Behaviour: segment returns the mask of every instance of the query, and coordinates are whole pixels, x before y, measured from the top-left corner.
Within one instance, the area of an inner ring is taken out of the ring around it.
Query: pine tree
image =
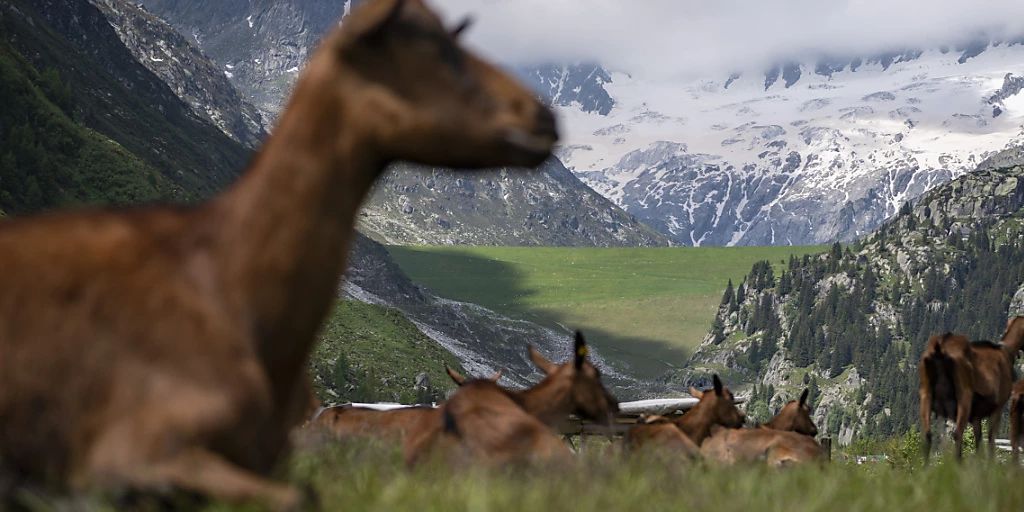
[[[735,301],[735,293],[732,281],[730,278],[728,281],[727,287],[723,295],[720,305],[732,305]]]
[[[712,323],[711,330],[712,342],[714,345],[718,345],[722,343],[726,338],[724,331],[724,326],[722,321],[718,315],[716,315]]]

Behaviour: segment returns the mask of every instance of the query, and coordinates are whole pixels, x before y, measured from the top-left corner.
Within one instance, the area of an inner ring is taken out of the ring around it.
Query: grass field
[[[855,511],[1001,512],[1021,510],[1024,505],[1024,486],[1019,485],[1020,472],[1004,466],[946,464],[911,472],[882,465],[870,467],[836,463],[824,468],[814,466],[775,471],[764,468],[718,468],[701,465],[690,465],[662,458],[609,459],[603,456],[589,456],[573,468],[526,471],[437,470],[430,468],[409,472],[386,460],[374,468],[366,464],[368,454],[339,449],[324,456],[330,466],[326,471],[320,463],[299,462],[297,474],[306,475],[320,492],[326,510],[435,511],[618,511],[813,512]]]
[[[475,465],[452,469],[435,465],[406,469],[397,450],[369,444],[333,445],[317,452],[295,457],[288,476],[293,482],[317,490],[322,510],[483,512],[606,511],[684,512],[688,511],[831,512],[840,511],[863,512],[923,511],[932,512],[1009,512],[1024,508],[1024,487],[1019,482],[1024,473],[1009,466],[970,457],[962,466],[947,460],[924,469],[918,465],[901,467],[885,463],[860,466],[846,462],[773,470],[761,466],[724,468],[698,463],[687,463],[666,456],[624,456],[604,446],[586,451],[572,467],[483,469]],[[260,509],[214,505],[206,510],[213,512]]]
[[[705,336],[728,279],[738,283],[756,261],[769,260],[778,267],[792,254],[800,255],[823,251],[822,247],[647,248],[467,247],[389,247],[392,256],[412,279],[444,297],[480,304],[503,313],[549,325],[556,324],[582,329],[606,358],[628,365],[632,374],[651,378],[684,363],[689,353]]]
[[[915,431],[902,437],[878,442],[862,443],[836,453],[834,462],[773,470],[760,465],[721,467],[708,463],[686,461],[667,453],[623,453],[616,444],[592,437],[570,466],[490,468],[463,462],[452,467],[433,462],[407,469],[398,446],[355,440],[340,443],[309,441],[292,457],[277,478],[312,492],[320,505],[309,510],[477,512],[622,511],[680,512],[695,511],[726,512],[895,512],[1004,512],[1024,510],[1023,470],[1008,463],[1004,452],[995,461],[966,451],[964,463],[957,464],[950,455],[934,458],[932,466],[922,467],[919,435]],[[121,510],[202,510],[206,512],[252,512],[265,510],[258,505],[202,504],[187,496],[151,497],[134,495],[130,507],[110,496],[57,497],[25,489],[13,496],[22,511],[80,510],[98,512]],[[853,464],[853,454],[885,454],[886,461],[861,465]]]

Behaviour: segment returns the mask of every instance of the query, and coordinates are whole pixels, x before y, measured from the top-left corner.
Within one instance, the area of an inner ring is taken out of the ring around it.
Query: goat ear
[[[723,395],[723,385],[718,375],[714,373],[713,378],[713,384],[716,395],[721,396]]]
[[[466,381],[465,377],[449,367],[445,367],[446,372],[452,380],[457,386],[462,386]]]
[[[805,407],[809,394],[809,389],[805,388],[801,394],[799,400],[799,406],[801,407]]]
[[[395,0],[384,16],[378,20],[362,33],[360,37],[365,40],[374,40],[379,39],[381,35],[389,29],[393,23],[399,19],[407,0]]]
[[[474,21],[472,17],[468,16],[460,21],[457,25],[450,30],[450,34],[452,38],[457,39],[472,25]]]
[[[703,391],[700,390],[695,387],[691,386],[688,391],[690,395],[694,397],[694,398],[701,399],[704,395]]]
[[[555,372],[557,366],[538,352],[531,344],[528,348],[528,353],[531,360],[542,372],[549,375]]]
[[[582,368],[582,366],[586,359],[589,353],[589,348],[584,337],[580,331],[576,331],[574,341],[574,365],[577,370]]]
[[[495,383],[497,383],[501,378],[503,373],[503,369],[498,369],[489,379],[489,380]]]

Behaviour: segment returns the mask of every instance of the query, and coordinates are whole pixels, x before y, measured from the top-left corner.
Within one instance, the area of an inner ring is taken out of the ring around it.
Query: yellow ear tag
[[[588,356],[589,352],[589,350],[587,346],[581,346],[577,351],[577,355],[580,357],[584,357]]]

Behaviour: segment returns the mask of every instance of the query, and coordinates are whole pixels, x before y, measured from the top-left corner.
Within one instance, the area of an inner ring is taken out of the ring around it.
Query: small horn
[[[445,368],[446,372],[452,380],[457,386],[462,386],[466,381],[465,377],[454,370],[447,366]]]
[[[488,379],[492,381],[496,383],[501,379],[503,373],[503,369],[499,369]]]
[[[589,348],[583,335],[578,329],[575,333],[574,344],[574,364],[576,369],[580,369],[589,353]]]
[[[474,19],[470,16],[466,16],[454,27],[451,29],[450,33],[453,38],[458,38],[474,23]]]

